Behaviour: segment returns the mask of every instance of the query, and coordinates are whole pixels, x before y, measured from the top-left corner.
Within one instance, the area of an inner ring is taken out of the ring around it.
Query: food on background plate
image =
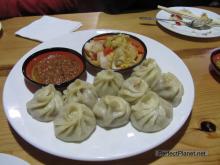
[[[94,82],[93,84],[99,97],[102,97],[106,95],[117,95],[117,94],[123,83],[124,79],[121,73],[115,72],[111,70],[102,70],[101,72],[97,73],[96,77],[94,78]]]
[[[85,81],[83,81],[79,79],[78,79],[76,80],[70,84],[69,85],[66,90],[63,91],[64,96],[63,94],[64,101],[65,103],[70,102],[78,102],[86,105],[91,108],[94,106],[98,99],[98,97],[95,89],[93,85]]]
[[[158,5],[158,8],[163,10],[171,14],[170,19],[172,20],[176,20],[176,25],[183,25],[188,26],[195,29],[202,30],[210,29],[212,27],[219,26],[220,24],[220,20],[211,18],[208,17],[207,13],[205,13],[205,12],[200,15],[193,14],[191,11],[184,8],[180,10],[177,10]]]
[[[56,90],[52,84],[49,85],[40,89],[36,92],[31,100],[27,102],[27,110],[30,115],[38,121],[47,122],[54,120],[56,116],[57,116],[63,105],[63,101],[62,96],[60,92]]]
[[[149,91],[147,94],[142,97],[135,105],[131,106],[131,118],[130,116],[131,123],[136,129],[142,132],[155,132],[167,127],[172,120],[173,116],[173,108],[171,104],[158,96],[156,93]]]
[[[180,16],[175,14],[171,14],[169,19],[172,20],[174,20],[176,25],[181,26],[181,25],[185,25],[183,21],[183,18]]]
[[[86,105],[74,102],[70,102],[70,103],[64,105],[64,106],[61,111],[57,117],[54,121],[54,128],[55,134],[57,138],[63,141],[70,142],[79,142],[83,141],[89,137],[94,131],[96,127],[96,119],[92,110],[88,107]]]
[[[216,64],[216,65],[220,70],[220,60],[217,60],[215,64]]]
[[[160,68],[154,59],[150,58],[149,58],[147,59],[146,59],[139,65],[134,68],[132,73],[131,76],[138,77],[142,79],[148,84],[150,88],[153,88],[156,84],[157,82],[160,78],[161,74],[161,70]]]
[[[181,101],[182,97],[184,93],[184,89],[182,84],[181,83],[174,74],[173,74],[169,72],[167,73],[163,73],[160,78],[156,85],[151,89],[155,92],[161,97],[172,104],[174,107],[178,106]]]
[[[83,50],[85,57],[86,58],[88,62],[97,67],[104,69],[121,70],[129,68],[138,64],[145,58],[146,54],[146,48],[143,42],[137,38],[127,34],[123,34],[121,33],[117,34],[107,33],[108,34],[104,34],[97,36],[96,36],[90,40],[84,45]]]
[[[119,96],[123,98],[128,102],[131,104],[135,104],[141,97],[149,91],[149,87],[147,83],[143,80],[141,78],[135,77],[129,77],[129,78],[125,80],[118,94]]]
[[[112,96],[108,95],[103,97],[95,104],[94,108],[93,106],[93,111],[96,117],[98,125],[107,129],[119,127],[124,125],[128,123],[129,121],[130,116],[130,112],[131,112],[129,103],[128,103],[122,98],[118,96]]]
[[[184,20],[183,17],[176,14],[171,14],[170,19],[170,20],[174,20],[176,24],[176,25],[180,26],[184,25],[182,26],[187,26],[191,28],[199,30],[203,30],[210,29],[211,27],[210,22],[211,24],[212,19],[208,18],[208,17],[206,13],[203,13],[198,19],[190,20]]]
[[[214,54],[212,57],[214,63],[219,70],[220,68],[220,50],[219,53]]]
[[[200,17],[196,15],[195,15],[190,11],[185,9],[179,10],[174,9],[165,7],[163,6],[158,5],[157,7],[160,9],[161,9],[171,14],[177,15],[184,18],[191,19],[196,19]]]

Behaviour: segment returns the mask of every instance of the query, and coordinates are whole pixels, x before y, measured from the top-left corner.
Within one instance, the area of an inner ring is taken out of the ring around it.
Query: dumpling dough
[[[128,123],[129,121],[130,116],[130,112],[131,112],[129,104],[122,98],[117,96],[106,96],[102,98],[94,105],[93,111],[96,117],[97,121],[97,122],[101,127],[108,128],[112,128],[119,127]]]
[[[131,77],[124,81],[124,82],[118,94],[119,96],[123,98],[128,102],[132,104],[135,104],[149,89],[148,85],[145,81],[140,78],[136,77]]]
[[[63,107],[62,111],[54,121],[54,124],[55,134],[57,138],[63,141],[70,142],[80,142],[86,139],[92,134],[96,127],[96,120],[94,114],[90,108],[83,104],[72,102],[70,102]]]
[[[66,103],[71,101],[76,102],[82,103],[86,105],[91,108],[94,106],[98,99],[98,97],[96,93],[95,89],[93,85],[87,82],[83,81],[79,79],[76,80],[68,86],[66,90],[64,90],[64,102]]]
[[[138,130],[142,132],[155,132],[160,130],[168,126],[168,125],[171,121],[173,116],[173,110],[172,105],[168,102],[159,97],[155,92],[149,91],[148,93],[141,98],[138,102],[138,103],[131,107],[131,122],[134,127]]]
[[[131,76],[133,76],[138,77],[142,79],[148,84],[150,88],[154,87],[157,82],[159,79],[161,75],[161,71],[160,67],[159,67],[154,59],[150,58],[149,58],[145,60],[139,65],[137,66],[133,69],[133,72]]]
[[[55,118],[62,107],[63,105],[63,101],[62,96],[60,92],[56,90],[52,84],[49,85],[45,87],[43,87],[37,91],[36,92],[33,97],[28,103],[27,101],[27,110],[30,115],[34,118],[39,121],[46,122],[52,121]]]
[[[163,73],[160,79],[152,90],[156,92],[159,96],[163,98],[169,102],[175,107],[178,106],[182,99],[183,93],[184,95],[184,90],[183,86],[179,80],[178,80],[176,76],[171,73],[167,72],[169,73]]]
[[[101,72],[97,73],[97,74],[94,80],[94,86],[99,97],[102,97],[106,95],[117,95],[118,92],[124,80],[123,76],[120,73],[112,71],[113,70],[102,70]]]

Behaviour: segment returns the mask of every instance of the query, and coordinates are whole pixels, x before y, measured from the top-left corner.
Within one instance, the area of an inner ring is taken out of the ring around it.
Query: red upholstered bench
[[[38,15],[51,14],[64,13],[77,11],[76,5],[77,7],[77,2],[74,0],[0,0],[0,19],[8,18],[12,17],[28,15]]]

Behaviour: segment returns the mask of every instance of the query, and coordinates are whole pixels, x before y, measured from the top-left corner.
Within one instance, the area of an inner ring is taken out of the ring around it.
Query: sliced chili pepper
[[[177,21],[176,20],[176,25],[181,26],[181,23]]]
[[[113,50],[111,47],[105,47],[103,51],[105,56],[111,53]]]
[[[93,53],[91,57],[91,60],[97,60],[97,53]]]

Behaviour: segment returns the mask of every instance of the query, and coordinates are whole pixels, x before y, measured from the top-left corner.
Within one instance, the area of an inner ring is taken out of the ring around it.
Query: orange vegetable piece
[[[112,52],[113,50],[113,49],[109,47],[105,47],[103,51],[105,56]]]
[[[144,52],[144,48],[141,44],[141,43],[133,39],[131,39],[131,44],[137,48],[139,54],[143,54]]]

